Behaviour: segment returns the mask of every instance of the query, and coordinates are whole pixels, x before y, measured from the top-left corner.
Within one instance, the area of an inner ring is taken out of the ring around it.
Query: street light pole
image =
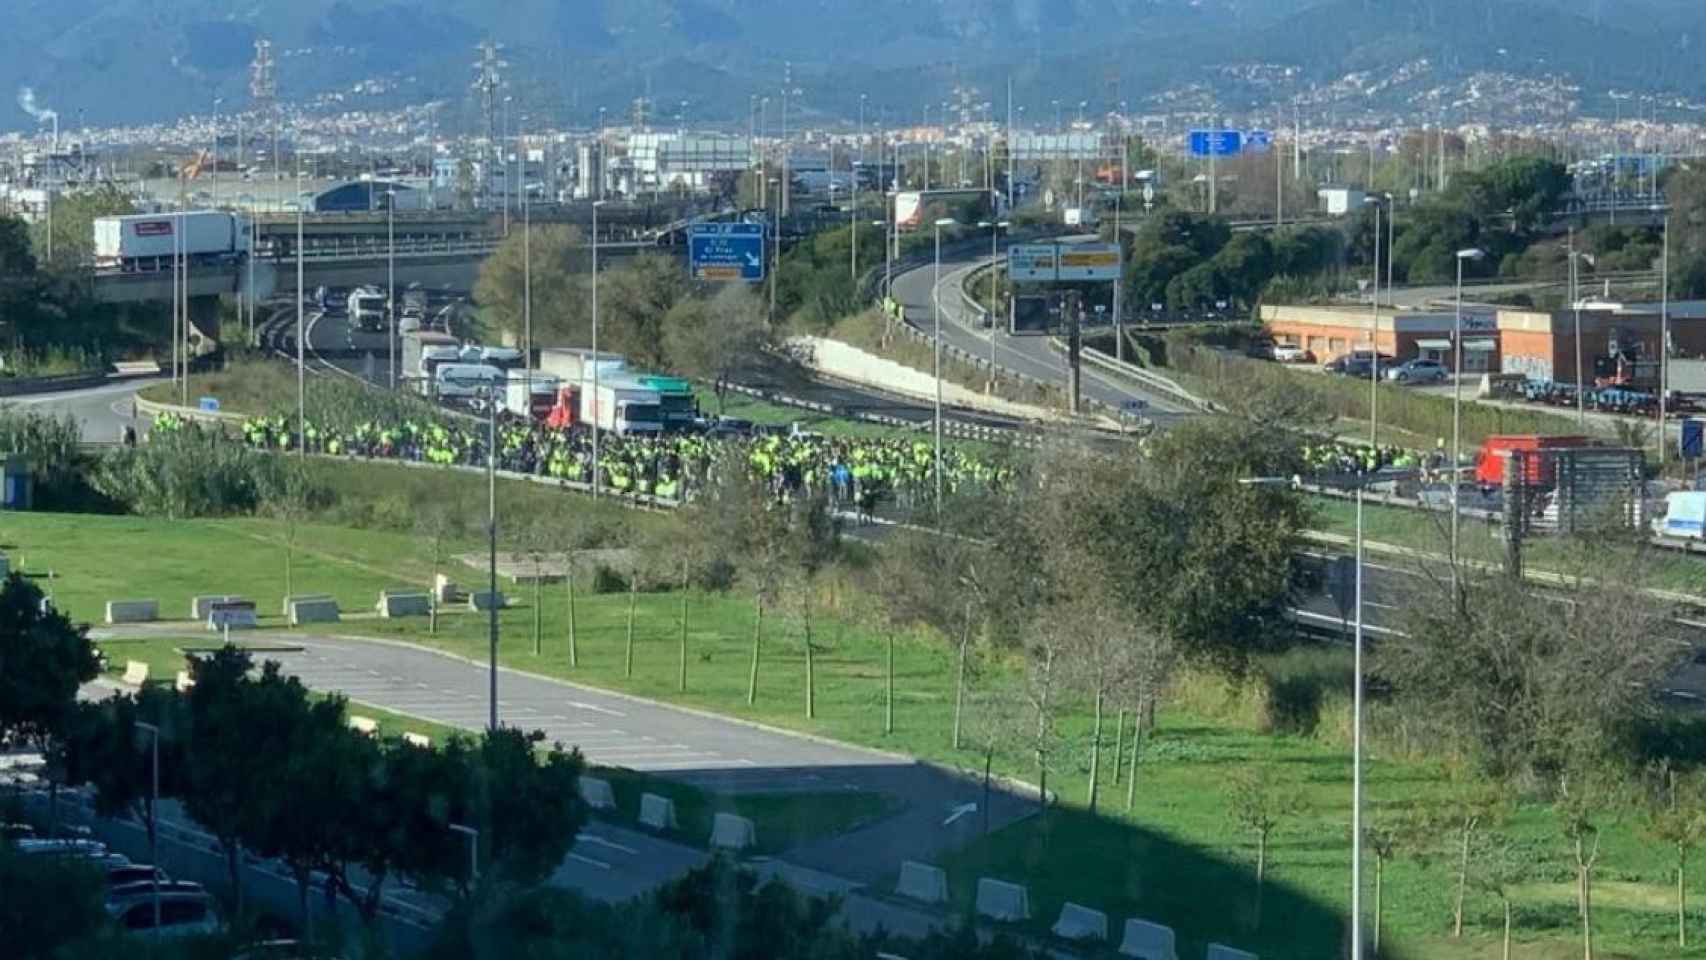
[[[498,596],[496,562],[497,538],[497,519],[495,509],[496,425],[499,402],[496,385],[487,387],[488,437],[488,608],[488,637],[489,651],[488,674],[489,709],[489,730],[495,733],[498,729],[498,653],[499,639]]]
[[[1463,272],[1465,260],[1480,260],[1485,254],[1480,248],[1458,250],[1456,254],[1456,299],[1453,334],[1454,343],[1452,440],[1451,455],[1451,511],[1450,536],[1451,579],[1455,603],[1461,607],[1459,562],[1460,498],[1458,469],[1461,459],[1461,430],[1463,357],[1462,324]]]
[[[600,496],[601,486],[600,478],[598,414],[599,408],[599,371],[600,367],[598,347],[599,335],[598,266],[598,211],[605,201],[597,200],[592,203],[592,232],[593,236],[591,269],[592,277],[592,395],[589,403],[583,403],[583,409],[591,409],[594,414],[590,426],[592,438],[592,490],[595,500]]]
[[[298,159],[296,175],[297,191],[296,273],[297,289],[296,296],[297,314],[296,337],[298,401],[298,456],[305,458],[306,453],[305,388],[305,334],[304,311],[304,215],[302,203],[300,156]]]
[[[389,321],[388,352],[388,374],[389,388],[394,391],[396,387],[397,370],[396,355],[397,325],[395,287],[395,250],[394,219],[396,195],[395,184],[389,186],[386,192],[388,199],[387,209],[388,217],[388,298],[387,305]]]
[[[525,176],[526,159],[524,154],[522,166],[522,176],[523,180],[521,201],[524,227],[523,240],[524,255],[523,346],[525,401],[526,416],[531,420],[533,399],[531,389],[532,353],[531,322],[531,206]]]
[[[937,527],[941,525],[943,501],[943,451],[942,447],[943,427],[942,410],[943,406],[941,316],[939,293],[941,254],[941,227],[955,223],[952,219],[943,218],[935,221],[933,284],[931,289],[934,323],[933,361],[935,382],[934,399],[934,480],[935,512]]]
[[[1669,228],[1670,218],[1667,211],[1663,221],[1663,249],[1661,265],[1661,315],[1660,360],[1658,399],[1658,461],[1661,472],[1666,462],[1666,396],[1668,385],[1668,356],[1670,351],[1668,333],[1668,277],[1669,255]]]
[[[136,720],[135,727],[151,734],[151,797],[149,809],[149,855],[151,867],[156,871],[153,880],[153,900],[154,930],[159,931],[161,924],[161,903],[157,845],[157,811],[159,800],[159,740],[160,732],[157,725]]]

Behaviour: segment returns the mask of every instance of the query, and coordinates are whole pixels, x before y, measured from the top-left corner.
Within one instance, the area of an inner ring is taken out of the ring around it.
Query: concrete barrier
[[[336,601],[330,598],[297,598],[289,605],[288,616],[291,625],[318,623],[334,623],[340,620],[339,608]]]
[[[650,793],[642,793],[638,823],[656,830],[672,830],[678,827],[673,801],[669,798]]]
[[[1177,960],[1175,936],[1171,928],[1139,919],[1132,918],[1126,921],[1122,941],[1118,952],[1122,955],[1147,960]]]
[[[1108,923],[1106,914],[1068,901],[1063,905],[1056,923],[1051,929],[1055,936],[1073,940],[1089,939],[1106,940]]]
[[[208,618],[213,606],[218,603],[223,603],[241,600],[243,598],[232,595],[204,595],[192,597],[190,619],[200,622],[205,622]]]
[[[379,729],[379,723],[374,718],[358,715],[352,715],[347,718],[347,725],[352,729],[369,736],[377,736]]]
[[[306,594],[302,595],[286,595],[283,600],[281,607],[281,615],[288,617],[290,614],[292,604],[300,600],[331,600],[332,596],[324,594]]]
[[[158,621],[158,602],[153,600],[108,601],[105,606],[105,623],[110,624]]]
[[[410,616],[425,616],[430,613],[432,600],[430,594],[423,592],[393,592],[387,591],[381,593],[377,605],[377,612],[385,619]]]
[[[428,736],[410,731],[406,731],[401,736],[402,740],[410,745],[425,749],[431,749],[431,740]]]
[[[145,662],[132,660],[127,662],[125,671],[122,677],[122,682],[129,685],[139,687],[146,683],[149,677],[149,665]]]
[[[215,632],[224,629],[254,629],[259,627],[255,602],[236,598],[226,600],[214,603],[209,608],[206,619],[207,628]]]
[[[945,903],[948,897],[946,872],[939,867],[915,861],[902,861],[896,888],[897,895],[926,903]]]
[[[494,593],[487,591],[476,591],[468,593],[468,605],[470,610],[476,612],[485,612],[495,607],[502,609],[506,602],[502,592]]]
[[[1259,960],[1258,955],[1245,951],[1215,943],[1207,944],[1206,960]]]
[[[194,686],[194,681],[189,671],[185,670],[181,670],[176,673],[174,684],[175,689],[181,693],[188,693]]]
[[[755,827],[750,819],[727,813],[718,813],[714,815],[713,827],[709,842],[711,847],[730,850],[742,850],[755,845]]]
[[[615,809],[614,796],[608,781],[601,779],[582,776],[579,780],[579,793],[584,802],[592,809]]]
[[[976,910],[979,915],[1000,921],[1022,921],[1030,918],[1027,887],[990,878],[979,878],[976,896]]]
[[[444,574],[438,574],[435,579],[433,594],[440,604],[454,603],[461,594],[459,587]]]

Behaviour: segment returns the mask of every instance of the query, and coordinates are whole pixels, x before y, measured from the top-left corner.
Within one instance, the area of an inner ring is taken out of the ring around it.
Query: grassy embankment
[[[1319,958],[1337,953],[1347,899],[1349,769],[1345,749],[1345,664],[1337,653],[1265,661],[1242,687],[1200,679],[1181,685],[1140,765],[1135,811],[1127,815],[1109,763],[1103,765],[1102,814],[1086,812],[1088,716],[1083,703],[1072,702],[1060,721],[1061,749],[1049,784],[1061,794],[1060,808],[995,834],[946,860],[957,904],[966,904],[979,874],[1021,880],[1031,887],[1036,930],[1047,928],[1065,899],[1106,910],[1115,921],[1136,915],[1175,926],[1183,955],[1198,954],[1209,939],[1252,948],[1267,958]],[[820,598],[829,610],[816,626],[817,716],[803,717],[804,660],[797,623],[769,616],[758,703],[745,705],[745,682],[751,632],[750,604],[741,594],[688,596],[688,690],[677,692],[680,597],[666,592],[639,594],[634,676],[622,671],[627,594],[580,594],[577,614],[580,663],[567,667],[563,592],[546,588],[542,656],[532,655],[532,610],[524,605],[504,612],[501,657],[509,666],[970,767],[981,757],[947,748],[952,658],[943,647],[911,634],[898,638],[896,731],[883,733],[885,635],[867,626],[868,599],[846,589]],[[33,574],[52,567],[55,599],[77,618],[96,619],[101,601],[114,596],[157,596],[166,610],[186,609],[191,593],[231,592],[254,596],[266,609],[283,590],[282,528],[270,521],[165,522],[115,517],[11,515],[0,538]],[[1698,957],[1670,946],[1672,869],[1666,850],[1642,837],[1632,812],[1607,826],[1597,910],[1600,957]],[[425,583],[428,573],[419,540],[380,522],[411,503],[409,490],[393,490],[396,507],[372,510],[365,530],[318,524],[303,530],[298,590],[332,592],[351,610],[365,609],[381,587]],[[1447,941],[1450,863],[1436,851],[1430,858],[1402,857],[1386,867],[1386,956],[1421,959],[1494,956],[1496,901],[1472,893],[1468,943]],[[1548,958],[1578,950],[1567,846],[1546,804],[1517,798],[1516,814],[1504,828],[1532,861],[1518,893],[1519,957]],[[1391,721],[1375,710],[1367,792],[1375,821],[1430,805],[1451,789],[1439,761],[1407,755]],[[1252,767],[1274,788],[1298,793],[1303,809],[1276,833],[1263,912],[1258,920],[1251,874],[1254,840],[1230,819],[1225,798],[1229,771]],[[483,626],[448,616],[434,639],[420,622],[350,622],[343,632],[410,639],[469,656],[484,656]],[[333,465],[353,490],[383,483],[416,471]],[[1035,779],[1032,759],[1011,740],[996,751],[996,770]],[[994,656],[981,671],[989,679],[1013,674],[1016,665]],[[821,825],[818,812],[802,806],[801,817]],[[147,557],[126,567],[114,557]]]

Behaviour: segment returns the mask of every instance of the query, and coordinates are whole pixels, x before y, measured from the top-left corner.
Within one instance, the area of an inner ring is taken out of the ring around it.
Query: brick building
[[[1298,306],[1274,305],[1262,307],[1262,321],[1275,342],[1300,346],[1310,351],[1319,362],[1327,362],[1355,351],[1369,349],[1371,327],[1375,321],[1371,306]],[[1453,362],[1454,312],[1446,311],[1394,310],[1382,307],[1372,342],[1377,351],[1404,361],[1415,357],[1437,360],[1450,367]],[[1477,312],[1466,309],[1462,322],[1464,341],[1464,367],[1467,372],[1499,371],[1499,338],[1495,317],[1484,308]]]

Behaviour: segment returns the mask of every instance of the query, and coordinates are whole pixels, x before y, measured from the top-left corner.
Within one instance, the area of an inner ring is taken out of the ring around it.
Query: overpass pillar
[[[215,295],[189,296],[188,301],[190,329],[189,338],[192,355],[200,356],[211,351],[220,338],[220,295]]]

